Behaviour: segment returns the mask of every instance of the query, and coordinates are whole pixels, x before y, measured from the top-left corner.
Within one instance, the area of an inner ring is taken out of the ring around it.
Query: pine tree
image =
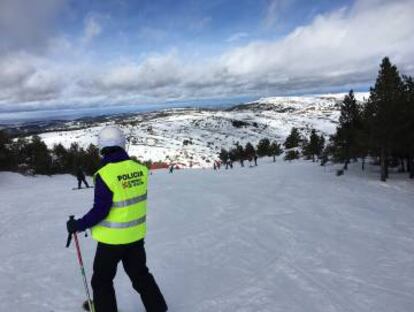
[[[18,139],[13,142],[12,141],[11,148],[12,156],[15,161],[17,167],[19,167],[23,165],[28,165],[29,160],[30,156],[30,152],[28,148],[29,142],[26,138],[18,138]]]
[[[223,164],[226,164],[229,158],[229,153],[226,149],[222,148],[219,154],[219,158]]]
[[[284,147],[287,149],[298,147],[301,141],[301,137],[299,132],[297,128],[293,127],[289,135],[286,139],[284,143]]]
[[[362,160],[362,170],[365,170],[365,160],[369,154],[374,155],[379,155],[375,150],[376,149],[372,142],[370,131],[371,131],[370,120],[371,112],[370,114],[369,108],[370,104],[369,106],[368,102],[362,105],[360,118],[361,122],[360,128],[356,135],[356,145],[357,153]]]
[[[319,156],[321,152],[320,143],[320,138],[317,134],[315,129],[312,129],[309,141],[304,141],[303,148],[303,152],[304,156],[315,161],[315,156]]]
[[[367,119],[369,125],[370,141],[373,143],[372,150],[379,153],[381,168],[381,180],[385,182],[388,177],[388,164],[389,158],[397,147],[399,127],[398,122],[400,120],[401,106],[403,103],[403,86],[402,81],[396,66],[391,64],[390,60],[386,57],[382,61],[377,79],[374,88],[370,88],[370,97],[366,107]]]
[[[307,137],[303,137],[301,140],[300,144],[299,148],[300,147],[302,155],[305,159],[311,159],[311,153],[309,145],[309,139]]]
[[[56,173],[67,173],[69,172],[68,159],[68,152],[65,148],[61,143],[58,144],[53,146],[52,152],[53,168],[53,172]]]
[[[291,150],[287,151],[284,157],[284,160],[288,160],[289,161],[297,159],[299,159],[299,151],[297,150]]]
[[[325,139],[323,135],[321,134],[319,137],[317,147],[317,155],[319,158],[322,154],[325,148]]]
[[[404,116],[404,120],[402,122],[399,135],[399,141],[404,150],[405,156],[407,160],[407,171],[409,172],[409,176],[412,180],[414,177],[414,81],[412,77],[408,76],[404,76],[404,110],[401,115]]]
[[[5,131],[0,131],[0,171],[5,170],[12,170],[14,169],[16,164],[15,163],[12,153],[11,148],[11,144],[12,142],[10,138]]]
[[[273,157],[273,162],[277,161],[276,160],[276,156],[279,156],[283,152],[281,148],[280,144],[279,144],[275,141],[273,141],[269,148],[269,151],[270,155],[268,155]]]
[[[250,160],[255,156],[256,152],[253,146],[249,141],[248,143],[246,143],[244,151],[245,159],[249,159]]]
[[[31,142],[28,146],[30,153],[30,157],[29,166],[33,169],[35,174],[51,174],[52,172],[51,167],[52,169],[52,159],[47,147],[45,143],[41,139],[40,137],[35,135],[32,138]]]
[[[91,175],[92,175],[98,170],[100,161],[99,152],[99,151],[98,147],[92,144],[90,144],[86,150],[85,153],[86,154],[84,162],[84,169],[86,174]]]
[[[75,175],[79,167],[81,166],[82,162],[81,158],[82,152],[82,150],[77,142],[73,142],[70,146],[68,152],[68,163],[69,169],[68,167],[69,172]]]
[[[260,157],[269,156],[273,155],[271,154],[270,145],[270,141],[268,138],[264,138],[260,140],[257,146],[257,155]]]
[[[349,94],[346,95],[341,105],[341,110],[339,120],[339,124],[336,130],[336,134],[333,136],[336,160],[344,163],[344,168],[346,171],[351,158],[356,158],[358,155],[358,147],[357,143],[358,133],[361,129],[361,110],[354,96],[353,90],[350,90]]]

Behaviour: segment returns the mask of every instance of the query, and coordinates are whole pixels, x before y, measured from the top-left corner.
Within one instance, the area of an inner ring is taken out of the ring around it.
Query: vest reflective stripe
[[[131,243],[143,239],[146,233],[146,215],[148,168],[130,160],[126,160],[121,162],[107,164],[97,172],[103,181],[113,194],[113,204],[106,218],[97,225],[92,228],[92,237],[96,240],[103,243],[115,245]]]
[[[124,201],[114,202],[112,208],[121,208],[125,207],[138,203],[147,199],[147,193],[143,194],[145,195],[138,196]]]
[[[146,216],[144,216],[140,218],[129,222],[119,223],[115,222],[103,221],[98,225],[105,227],[110,228],[128,228],[133,227],[140,224],[144,223],[146,220]]]

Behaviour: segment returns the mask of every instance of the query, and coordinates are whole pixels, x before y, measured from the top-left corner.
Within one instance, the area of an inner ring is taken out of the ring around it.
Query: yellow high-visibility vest
[[[148,169],[144,166],[137,163],[131,160],[127,160],[115,163],[109,163],[95,173],[99,175],[113,194],[113,204],[107,217],[97,225],[92,228],[92,237],[96,240],[103,243],[115,245],[126,244],[134,242],[143,239],[146,233],[146,211],[147,199]]]

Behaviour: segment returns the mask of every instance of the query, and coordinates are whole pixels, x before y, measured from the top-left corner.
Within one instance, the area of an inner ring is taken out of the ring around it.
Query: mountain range
[[[334,133],[340,113],[340,105],[345,95],[345,93],[307,96],[287,97],[269,97],[224,109],[175,108],[146,113],[126,114],[84,118],[71,121],[52,121],[19,125],[7,128],[11,133],[27,136],[38,134],[50,148],[59,143],[68,148],[75,141],[82,147],[86,147],[91,143],[96,144],[96,137],[101,128],[107,125],[116,124],[121,127],[127,137],[128,143],[127,148],[129,153],[144,161],[148,160],[179,164],[183,167],[211,167],[214,160],[218,158],[218,154],[222,148],[228,149],[237,144],[245,145],[248,141],[255,146],[263,137],[282,144],[292,127],[298,128],[303,135],[308,135],[313,128],[323,135],[328,136]],[[355,93],[357,100],[362,102],[368,99],[370,93]]]

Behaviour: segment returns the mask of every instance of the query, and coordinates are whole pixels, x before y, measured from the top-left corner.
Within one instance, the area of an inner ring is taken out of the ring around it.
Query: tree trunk
[[[386,163],[385,148],[383,147],[381,147],[380,163],[381,165],[381,181],[385,182],[387,177],[386,174]]]
[[[385,171],[386,179],[390,178],[389,177],[389,162],[388,155],[386,152],[385,161]]]
[[[402,156],[400,159],[400,163],[401,167],[400,168],[400,172],[402,172],[402,173],[406,172],[405,167],[405,160]]]
[[[276,162],[276,158],[274,154],[273,157],[273,162]]]
[[[410,179],[414,179],[414,157],[411,155],[409,158],[409,162],[408,160],[410,168],[409,170],[410,174],[410,176],[409,174]]]

